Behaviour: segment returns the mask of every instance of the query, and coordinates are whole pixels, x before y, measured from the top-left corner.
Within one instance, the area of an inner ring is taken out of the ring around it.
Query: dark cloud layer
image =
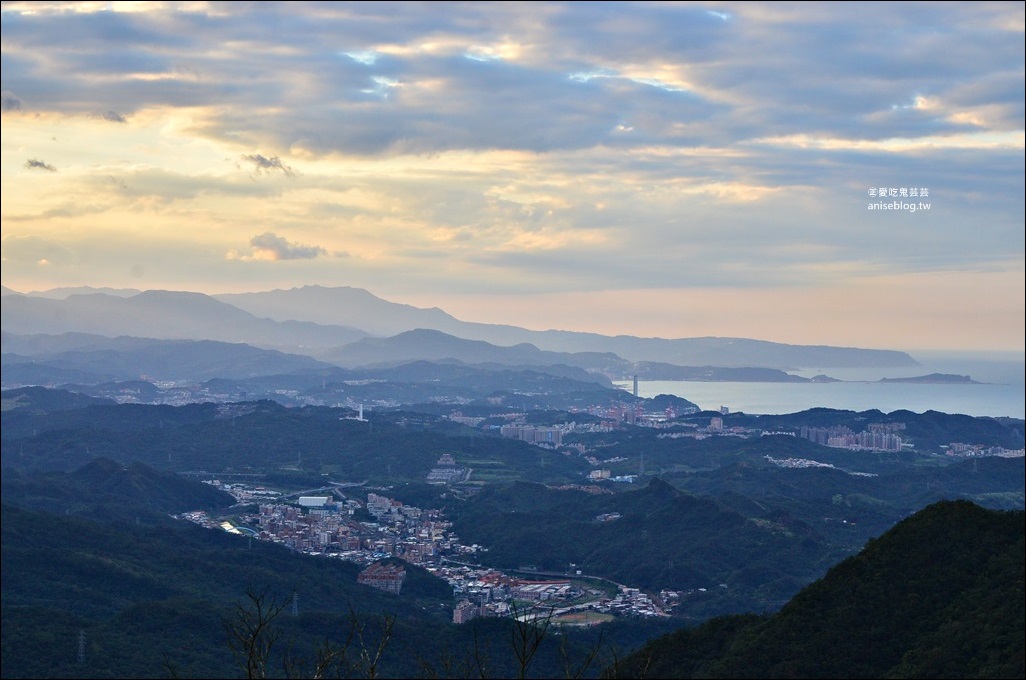
[[[277,155],[269,158],[259,154],[242,155],[242,160],[253,165],[258,173],[265,172],[277,171],[288,177],[292,177],[295,173],[293,169],[282,161]]]
[[[15,111],[21,109],[22,105],[21,100],[12,93],[5,90],[0,95],[0,110],[5,112],[10,111]]]
[[[224,114],[208,133],[228,136],[247,114],[246,128],[286,149],[300,139],[314,152],[377,153],[499,148],[539,151],[626,143],[612,132],[622,122],[641,140],[659,139],[662,144],[740,143],[750,138],[801,133],[869,139],[955,133],[978,124],[948,121],[946,109],[893,114],[923,96],[951,106],[996,107],[985,127],[1007,129],[1022,112],[1022,31],[1010,30],[1023,12],[1013,4],[911,3],[842,6],[735,3],[714,11],[693,5],[600,2],[443,4],[421,3],[300,3],[222,4],[209,13],[183,8],[168,12],[21,15],[4,11],[4,84],[13,91],[30,92],[35,107],[69,112],[98,104],[101,96],[128,113],[149,106],[224,105]]]
[[[41,160],[32,158],[25,162],[25,168],[32,170],[42,170],[50,172],[55,172],[58,170],[54,166]]]

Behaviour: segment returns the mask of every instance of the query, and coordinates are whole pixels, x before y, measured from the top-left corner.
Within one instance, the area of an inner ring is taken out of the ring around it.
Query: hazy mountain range
[[[536,331],[513,326],[464,322],[436,308],[425,309],[389,302],[359,288],[307,286],[288,290],[210,296],[191,292],[75,288],[23,294],[3,287],[2,323],[5,333],[19,335],[54,335],[82,333],[108,337],[131,336],[170,340],[208,340],[235,343],[311,357],[346,367],[394,364],[404,361],[456,359],[468,363],[495,363],[519,365],[565,364],[618,377],[634,373],[636,362],[657,362],[676,366],[789,369],[843,367],[895,367],[917,365],[913,357],[901,351],[782,344],[752,339],[707,337],[670,339],[615,336],[556,330]]]
[[[77,333],[54,336],[44,335],[16,336],[4,331],[2,339],[4,383],[43,384],[70,382],[93,383],[97,382],[135,380],[142,376],[161,381],[197,381],[215,378],[242,379],[261,376],[331,369],[333,365],[305,356],[258,348],[246,344],[218,342],[209,340],[158,340],[125,336],[113,338]]]

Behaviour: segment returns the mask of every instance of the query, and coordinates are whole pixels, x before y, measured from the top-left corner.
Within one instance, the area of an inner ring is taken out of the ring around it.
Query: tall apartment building
[[[462,599],[455,607],[453,613],[453,623],[457,624],[461,624],[476,618],[480,613],[480,608],[466,599]]]

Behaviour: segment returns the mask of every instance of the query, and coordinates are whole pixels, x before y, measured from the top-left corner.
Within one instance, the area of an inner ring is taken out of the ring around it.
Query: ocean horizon
[[[931,410],[964,415],[1026,419],[1026,364],[1021,353],[919,352],[913,354],[920,365],[900,368],[816,369],[793,370],[788,373],[808,378],[824,373],[843,382],[819,383],[778,383],[638,380],[639,397],[650,398],[662,394],[670,394],[690,400],[704,410],[718,410],[724,406],[731,412],[772,415],[793,413],[819,407],[855,411],[878,410],[887,413],[903,409],[919,413]],[[968,375],[974,383],[882,383],[881,378],[909,378],[932,373]],[[613,381],[617,386],[629,391],[633,389],[632,381]]]

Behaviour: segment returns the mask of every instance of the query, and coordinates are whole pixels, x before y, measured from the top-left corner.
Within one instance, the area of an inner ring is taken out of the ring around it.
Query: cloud
[[[118,123],[127,123],[126,119],[121,115],[115,111],[109,110],[101,117],[106,121]]]
[[[260,3],[150,3],[102,3],[3,5],[3,101],[5,162],[5,198],[5,231],[54,228],[86,230],[94,223],[155,226],[215,257],[220,271],[263,285],[263,277],[303,275],[417,289],[562,290],[839,285],[857,274],[999,268],[1023,258],[1023,7],[1014,3],[891,3],[868,12],[858,3],[450,3],[442,13],[434,3]],[[866,187],[930,186],[934,207],[914,215],[868,213]],[[19,167],[27,156],[50,161],[29,169],[60,167],[61,192]],[[296,260],[294,267],[228,266],[223,256],[233,260]],[[354,254],[343,272],[337,266],[342,243]],[[81,213],[95,205],[108,211],[101,219]],[[280,232],[324,246],[289,242]]]
[[[1006,4],[899,4],[885,12],[865,12],[855,6],[794,7],[784,4],[735,4],[711,9],[666,3],[578,3],[552,2],[541,13],[529,3],[453,4],[440,13],[427,3],[360,3],[343,7],[319,3],[264,3],[260,10],[194,3],[169,12],[158,3],[132,11],[21,11],[21,5],[4,5],[4,80],[8,90],[31,94],[34,108],[72,113],[115,108],[206,107],[219,111],[198,128],[221,141],[257,143],[280,154],[296,144],[313,154],[387,155],[501,148],[536,152],[616,146],[629,149],[653,142],[683,148],[697,143],[736,144],[753,138],[817,132],[831,137],[882,138],[959,133],[971,122],[1015,128],[1022,115],[1021,10]],[[920,92],[951,107],[913,116],[882,115]],[[245,156],[261,172],[293,172],[273,154]],[[616,74],[574,82],[571,74]],[[632,135],[617,134],[617,125],[634,128]],[[988,90],[974,84],[997,79]]]
[[[74,254],[70,249],[52,240],[36,236],[4,236],[0,244],[4,261],[13,264],[20,264],[65,263],[74,259]]]
[[[269,158],[260,154],[242,155],[243,160],[253,164],[258,174],[264,172],[281,171],[286,177],[293,177],[295,174],[294,170],[283,162],[277,155]]]
[[[0,110],[6,112],[20,110],[22,107],[22,101],[11,92],[4,90],[0,95]]]
[[[30,159],[25,162],[25,168],[32,170],[44,170],[50,172],[55,172],[58,170],[54,166],[38,159]]]
[[[253,237],[250,241],[253,251],[249,254],[241,254],[237,251],[230,251],[226,258],[230,260],[251,261],[269,261],[315,259],[319,256],[328,254],[327,250],[321,247],[291,243],[284,238],[271,232],[266,232]]]

